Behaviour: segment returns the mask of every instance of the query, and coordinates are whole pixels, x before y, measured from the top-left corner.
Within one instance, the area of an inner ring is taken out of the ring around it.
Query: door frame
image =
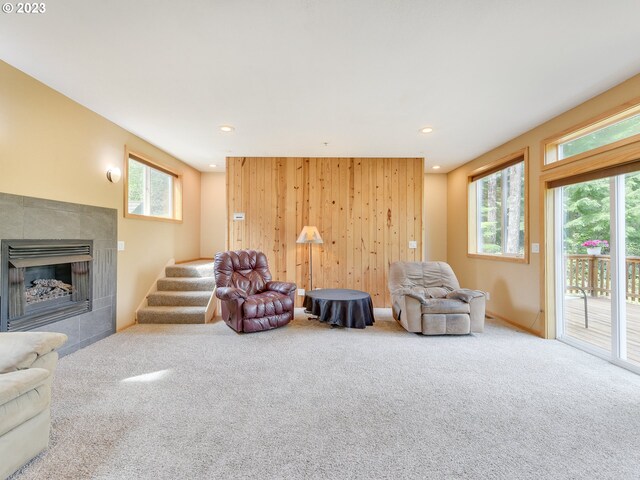
[[[611,331],[611,350],[608,351],[594,345],[566,335],[564,325],[559,316],[563,311],[565,272],[563,254],[562,222],[563,216],[562,187],[552,188],[548,180],[542,185],[543,221],[544,226],[545,254],[543,259],[545,270],[545,281],[544,296],[545,310],[554,314],[551,318],[547,315],[546,328],[547,338],[554,338],[636,373],[640,374],[640,365],[621,358],[626,356],[627,341],[626,310],[626,244],[625,221],[625,173],[611,177],[610,196],[611,254],[610,252],[612,290],[611,295],[612,314]]]

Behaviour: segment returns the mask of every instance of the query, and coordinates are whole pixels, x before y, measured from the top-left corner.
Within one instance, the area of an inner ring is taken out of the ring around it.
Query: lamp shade
[[[300,243],[304,244],[309,243],[322,244],[323,241],[316,226],[304,226],[296,242],[296,243]]]

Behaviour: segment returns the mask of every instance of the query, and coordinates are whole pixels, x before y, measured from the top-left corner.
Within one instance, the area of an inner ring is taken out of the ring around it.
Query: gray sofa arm
[[[51,374],[48,370],[40,368],[30,368],[0,375],[0,406],[2,406],[27,392],[45,384]]]
[[[401,325],[406,330],[410,332],[422,332],[422,313],[421,308],[425,299],[415,295],[409,294],[403,294],[401,295],[392,295],[392,302],[395,304],[398,311],[396,313],[397,317],[396,319]]]
[[[7,332],[0,334],[0,374],[30,368],[35,365],[38,366],[38,360],[62,346],[67,340],[67,336],[61,333],[43,332]]]
[[[485,317],[486,301],[486,297],[483,293],[483,295],[473,298],[469,303],[470,311],[470,328],[471,332],[476,333],[482,333],[484,330]]]
[[[391,291],[392,298],[398,298],[402,296],[410,297],[418,301],[422,304],[426,304],[427,298],[422,294],[411,288],[405,287],[399,288]]]
[[[447,294],[445,298],[452,299],[456,299],[462,301],[466,303],[470,303],[473,299],[485,296],[484,292],[478,290],[462,289],[457,289]]]

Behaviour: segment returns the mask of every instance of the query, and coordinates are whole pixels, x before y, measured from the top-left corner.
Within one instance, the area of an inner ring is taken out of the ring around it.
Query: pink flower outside
[[[607,240],[588,240],[583,243],[582,244],[583,247],[591,248],[600,247],[608,247],[609,245]]]

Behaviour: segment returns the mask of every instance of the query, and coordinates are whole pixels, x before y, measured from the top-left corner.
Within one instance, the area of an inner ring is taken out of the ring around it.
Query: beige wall
[[[447,174],[425,174],[424,183],[424,212],[425,246],[424,257],[425,261],[447,261]]]
[[[608,91],[550,120],[453,171],[448,174],[448,258],[463,286],[485,290],[492,294],[486,308],[494,314],[540,334],[544,333],[544,305],[542,291],[542,281],[541,256],[544,252],[541,225],[541,202],[539,182],[541,168],[541,143],[544,139],[635,98],[640,94],[640,74]],[[541,243],[541,254],[530,254],[530,264],[518,264],[502,261],[467,258],[467,177],[471,171],[525,147],[529,147],[529,183],[530,213],[529,220],[530,242]]]
[[[200,257],[200,172],[192,168],[91,111],[3,62],[0,62],[0,181],[1,192],[118,209],[118,239],[125,242],[126,250],[118,253],[117,326],[119,330],[133,324],[135,308],[141,301],[158,273],[169,259],[174,258],[178,261]],[[184,219],[182,224],[123,218],[123,182],[114,185],[107,181],[105,173],[109,166],[123,167],[125,145],[183,175]]]
[[[203,173],[201,176],[201,229],[200,252],[202,258],[213,258],[216,252],[227,250],[226,245],[227,232],[226,205],[226,175],[223,171],[222,173]]]

